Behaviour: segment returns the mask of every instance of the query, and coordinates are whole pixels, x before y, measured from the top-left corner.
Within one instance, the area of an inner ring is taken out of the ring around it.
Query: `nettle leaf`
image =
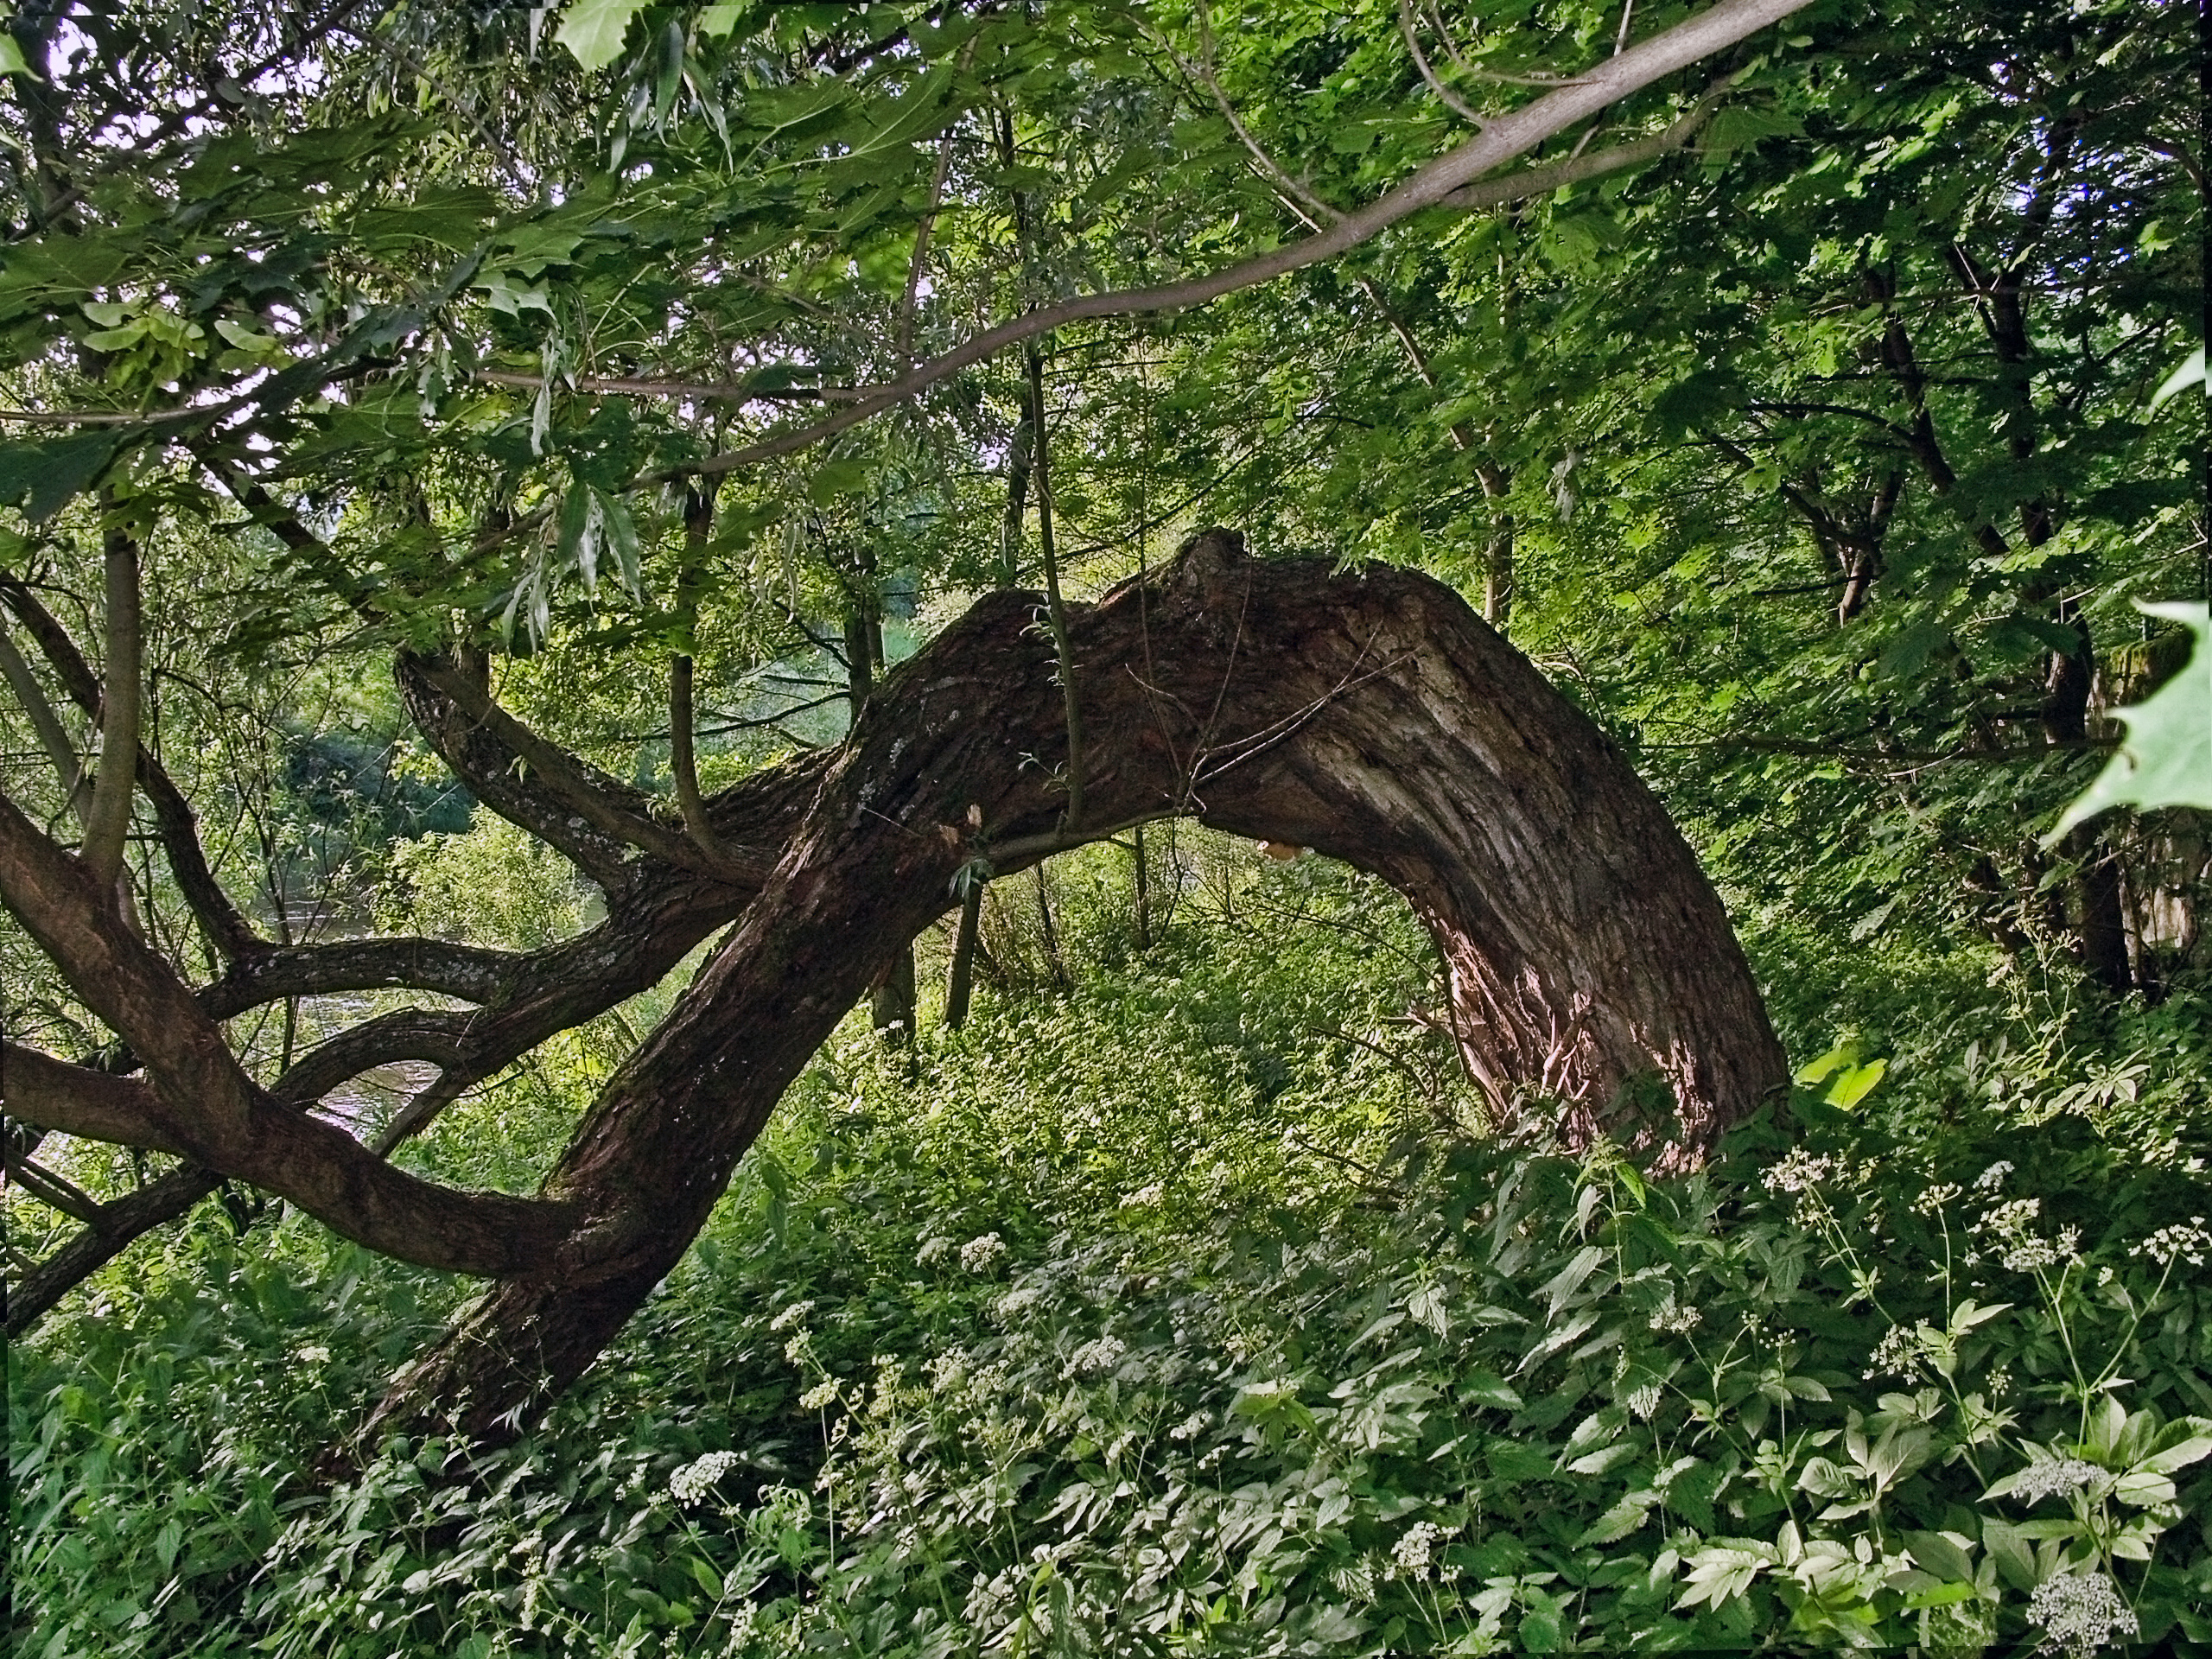
[[[2206,601],[2137,602],[2140,611],[2184,624],[2196,637],[2190,658],[2169,683],[2145,703],[2111,711],[2126,727],[2126,739],[2091,785],[2071,804],[2043,842],[2048,849],[2075,825],[2112,807],[2128,804],[2142,809],[2171,805],[2212,808],[2212,620]]]

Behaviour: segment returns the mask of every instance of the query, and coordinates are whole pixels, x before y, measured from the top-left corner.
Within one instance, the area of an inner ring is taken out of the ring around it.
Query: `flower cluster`
[[[703,1497],[716,1481],[741,1461],[734,1452],[719,1451],[706,1453],[692,1462],[677,1467],[669,1477],[669,1490],[679,1503],[695,1503]]]
[[[953,1242],[948,1237],[939,1236],[930,1237],[923,1241],[918,1249],[916,1259],[918,1265],[928,1266],[943,1258],[954,1249]]]
[[[1862,1378],[1871,1381],[1882,1375],[1892,1375],[1910,1382],[1920,1376],[1925,1349],[1920,1332],[1927,1326],[1909,1327],[1895,1324],[1878,1342]]]
[[[959,1262],[963,1271],[980,1275],[991,1272],[1007,1254],[1007,1247],[996,1231],[975,1237],[959,1248]]]
[[[2010,1160],[1999,1160],[1986,1168],[1973,1182],[1974,1189],[1980,1192],[1994,1192],[2000,1189],[2005,1177],[2013,1172],[2015,1166]]]
[[[833,1380],[826,1380],[805,1390],[799,1397],[798,1404],[803,1410],[818,1410],[837,1402],[839,1395],[838,1384]]]
[[[1686,1334],[1700,1323],[1703,1316],[1700,1310],[1694,1306],[1678,1306],[1671,1289],[1660,1306],[1649,1315],[1650,1329],[1662,1333]]]
[[[1393,1549],[1393,1560],[1399,1572],[1418,1580],[1426,1580],[1431,1569],[1431,1558],[1433,1547],[1446,1535],[1444,1529],[1432,1522],[1416,1522],[1403,1535]]]
[[[1924,1217],[1932,1216],[1943,1205],[1959,1197],[1961,1190],[1957,1183],[1944,1182],[1934,1185],[1926,1189],[1912,1203],[1911,1207],[1914,1212]]]
[[[1762,1182],[1770,1192],[1797,1194],[1810,1191],[1841,1172],[1836,1160],[1825,1154],[1811,1154],[1798,1147],[1764,1173]]]
[[[2131,1249],[2131,1255],[2151,1256],[2163,1267],[2171,1268],[2177,1258],[2196,1267],[2204,1265],[2208,1251],[2212,1253],[2212,1231],[2207,1231],[2204,1216],[2193,1216],[2188,1223],[2162,1227]]]
[[[2079,1229],[2072,1226],[2064,1227],[2056,1239],[2045,1239],[2031,1230],[2040,1211],[2041,1199],[2030,1198],[2003,1202],[1988,1210],[1970,1230],[1983,1236],[2004,1268],[2017,1272],[2070,1263],[2079,1259]]]
[[[1109,1372],[1115,1369],[1127,1351],[1126,1343],[1113,1335],[1104,1335],[1077,1348],[1071,1357],[1071,1363],[1077,1374],[1095,1375]]]
[[[770,1322],[769,1329],[774,1332],[780,1332],[801,1323],[813,1310],[815,1304],[810,1300],[802,1300],[790,1305],[777,1314]]]
[[[2011,1493],[2024,1503],[2031,1504],[2045,1497],[2085,1489],[2095,1484],[2103,1472],[2097,1465],[2077,1459],[2063,1458],[2037,1460],[2013,1478]]]
[[[2112,1580],[2100,1571],[2080,1573],[2062,1573],[2048,1580],[2033,1592],[2029,1606],[2030,1616],[2047,1630],[2050,1641],[2078,1659],[2096,1650],[2114,1633],[2133,1637],[2139,1629],[2138,1619],[2121,1598]]]

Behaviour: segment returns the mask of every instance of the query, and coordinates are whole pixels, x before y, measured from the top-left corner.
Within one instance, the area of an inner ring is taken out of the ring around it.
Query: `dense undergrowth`
[[[303,1471],[449,1310],[462,1287],[359,1252],[293,1214],[237,1226],[211,1205],[168,1246],[125,1259],[12,1357],[15,1650],[23,1655],[381,1656],[1526,1651],[1913,1647],[1936,1654],[2212,1640],[2212,1484],[2202,987],[2120,1011],[1901,945],[1840,965],[1777,926],[1753,934],[1796,1054],[1855,1041],[1690,1179],[1658,1181],[1613,1147],[1575,1158],[1482,1124],[1419,1014],[1433,969],[1417,930],[1389,895],[1316,861],[1223,875],[1216,900],[1196,892],[1147,952],[1130,945],[1124,887],[1104,850],[1060,879],[1053,962],[1074,988],[986,997],[968,1029],[888,1048],[856,1020],[808,1073],[691,1254],[586,1383],[522,1444],[472,1464],[454,1445],[389,1440],[356,1476],[319,1488]],[[620,1044],[580,1041],[439,1128],[415,1155],[451,1178],[515,1183]],[[1038,945],[1008,906],[996,957],[1009,985]]]

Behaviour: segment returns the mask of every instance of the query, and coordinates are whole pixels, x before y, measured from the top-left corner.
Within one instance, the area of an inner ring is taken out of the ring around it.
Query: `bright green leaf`
[[[2111,807],[2126,804],[2145,809],[2168,805],[2212,807],[2212,621],[2205,601],[2137,602],[2143,612],[2183,623],[2196,635],[2191,657],[2172,679],[2145,703],[2112,711],[2126,726],[2126,740],[2090,786],[2071,804],[2043,842],[2048,848],[2075,825]]]
[[[574,0],[554,37],[572,54],[583,69],[593,73],[612,63],[620,54],[632,20],[643,8],[642,0]]]

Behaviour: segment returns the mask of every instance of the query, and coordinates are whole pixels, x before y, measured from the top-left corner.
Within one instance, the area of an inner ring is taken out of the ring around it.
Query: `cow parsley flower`
[[[1092,1375],[1109,1372],[1116,1366],[1127,1351],[1126,1344],[1116,1336],[1105,1335],[1078,1347],[1071,1357],[1071,1365],[1079,1375]]]
[[[928,1266],[937,1262],[952,1251],[954,1245],[950,1238],[940,1236],[930,1237],[923,1241],[918,1249],[916,1260],[918,1265]]]
[[[1987,1166],[1971,1184],[1977,1192],[1994,1192],[2001,1188],[2005,1177],[2013,1172],[2015,1166],[2010,1160],[2000,1160]]]
[[[794,1303],[782,1310],[770,1321],[769,1329],[774,1332],[781,1332],[800,1323],[811,1313],[816,1305],[810,1300],[803,1300]]]
[[[1925,1351],[1921,1332],[1928,1328],[1924,1325],[1910,1327],[1894,1324],[1878,1343],[1862,1378],[1870,1382],[1883,1375],[1892,1375],[1910,1382],[1920,1376]]]
[[[1809,1192],[1839,1172],[1834,1160],[1825,1154],[1811,1154],[1798,1147],[1764,1173],[1763,1185],[1771,1192],[1796,1194]]]
[[[2131,1254],[2138,1256],[2149,1255],[2164,1268],[2171,1268],[2177,1259],[2188,1262],[2191,1266],[2202,1267],[2208,1252],[2212,1252],[2212,1231],[2207,1231],[2204,1216],[2193,1216],[2189,1222],[2161,1228],[2131,1249]]]
[[[959,1249],[959,1260],[962,1269],[979,1276],[992,1271],[1007,1253],[1007,1248],[997,1232],[992,1231],[970,1240]]]
[[[1961,1189],[1957,1183],[1946,1182],[1934,1185],[1926,1189],[1912,1202],[1911,1208],[1915,1213],[1926,1217],[1933,1216],[1941,1207],[1961,1196]]]
[[[2083,1659],[2103,1645],[2112,1635],[2133,1637],[2140,1630],[2136,1615],[2126,1606],[2111,1580],[2101,1572],[2057,1574],[2037,1587],[2031,1598],[2028,1615],[2046,1630],[2050,1643],[2063,1649],[2074,1659]]]
[[[1658,1308],[1650,1314],[1649,1323],[1654,1332],[1675,1334],[1687,1334],[1702,1321],[1702,1311],[1694,1306],[1677,1306],[1674,1293],[1669,1291]]]
[[[2034,1461],[2015,1478],[2011,1493],[2025,1504],[2033,1504],[2045,1497],[2083,1490],[2095,1484],[2104,1472],[2097,1465],[2077,1459],[2063,1458]]]
[[[826,1380],[805,1390],[799,1397],[799,1406],[804,1410],[817,1410],[836,1402],[839,1397],[839,1388],[835,1381]]]
[[[669,1490],[680,1503],[696,1503],[704,1497],[716,1481],[741,1461],[734,1452],[719,1451],[706,1453],[691,1463],[682,1465],[672,1471],[669,1478]]]
[[[1422,1522],[1414,1524],[1399,1540],[1393,1551],[1393,1560],[1399,1572],[1417,1580],[1425,1580],[1430,1573],[1432,1550],[1446,1535],[1444,1529],[1433,1522]]]

